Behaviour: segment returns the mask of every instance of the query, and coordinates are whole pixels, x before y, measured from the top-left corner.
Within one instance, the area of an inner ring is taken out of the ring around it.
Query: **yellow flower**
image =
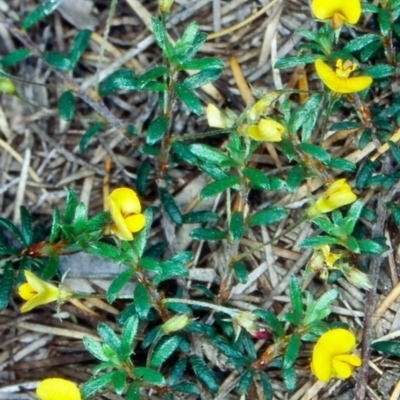
[[[0,76],[0,92],[13,95],[17,93],[16,89],[13,83],[9,78]]]
[[[280,142],[282,139],[282,135],[284,131],[284,127],[278,122],[272,119],[261,118],[257,125],[250,125],[247,129],[247,134],[253,139],[257,141]]]
[[[334,210],[343,206],[353,203],[357,198],[357,197],[352,191],[350,186],[346,183],[346,179],[341,179],[334,182],[318,199],[315,203],[311,205],[307,212],[307,217],[312,218],[322,213],[326,213]]]
[[[36,394],[40,400],[81,400],[81,396],[78,387],[73,383],[67,380],[60,378],[50,378],[42,381],[37,387]]]
[[[145,216],[141,212],[141,205],[136,192],[129,188],[120,188],[115,190],[109,195],[108,199],[111,216],[113,220],[113,224],[111,226],[112,233],[122,240],[133,240],[133,233],[139,232],[145,225]]]
[[[159,5],[159,8],[161,12],[165,13],[169,13],[174,1],[175,0],[160,0],[158,1]]]
[[[312,10],[314,14],[318,19],[323,20],[330,20],[331,26],[335,29],[340,28],[345,22],[351,24],[356,24],[361,16],[361,7],[360,0],[313,0],[312,5]]]
[[[356,339],[353,333],[345,329],[333,329],[323,334],[319,339],[314,347],[312,356],[311,369],[314,375],[322,382],[326,382],[332,377],[338,377],[342,379],[346,379],[350,377],[355,367],[361,366],[361,359],[357,355],[349,354],[355,345]]]
[[[316,71],[319,77],[329,89],[335,92],[346,94],[361,91],[370,86],[373,80],[370,76],[365,76],[349,77],[350,73],[356,69],[356,64],[349,60],[343,61],[342,59],[338,59],[336,63],[336,69],[335,71],[323,61],[318,58],[315,62]]]
[[[21,298],[27,301],[21,308],[21,312],[27,312],[38,306],[50,303],[54,301],[64,301],[71,298],[73,294],[70,290],[64,287],[59,288],[54,285],[44,281],[36,276],[30,270],[25,270],[24,273],[27,283],[22,284],[18,289],[18,293]]]

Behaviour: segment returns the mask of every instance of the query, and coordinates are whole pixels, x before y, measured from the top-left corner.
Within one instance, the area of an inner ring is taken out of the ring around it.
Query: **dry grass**
[[[149,18],[157,12],[157,1],[123,0],[119,1],[99,69],[99,55],[103,32],[108,13],[108,1],[94,0],[93,10],[85,16],[67,8],[67,3],[73,4],[76,0],[64,0],[64,12],[57,12],[27,32],[40,51],[65,51],[76,30],[74,24],[97,23],[91,42],[72,79],[81,89],[81,98],[77,103],[74,121],[70,124],[60,121],[57,115],[56,102],[64,81],[39,59],[29,58],[11,72],[34,85],[20,82],[18,90],[38,107],[32,107],[10,96],[0,95],[0,212],[3,217],[19,222],[19,207],[22,203],[31,210],[37,223],[48,225],[53,208],[63,204],[67,187],[72,187],[93,213],[101,211],[109,188],[133,184],[140,156],[132,156],[132,147],[121,132],[119,121],[145,129],[156,110],[156,96],[138,93],[108,96],[104,104],[111,112],[112,127],[93,140],[85,154],[79,152],[78,145],[82,134],[96,117],[90,107],[96,82],[121,67],[134,69],[138,74],[160,62],[160,55],[149,29]],[[271,64],[294,50],[300,39],[292,33],[298,28],[316,29],[306,0],[278,0],[270,8],[268,0],[176,0],[174,12],[169,20],[171,37],[192,21],[199,22],[201,29],[211,35],[199,54],[223,58],[227,66],[220,80],[199,93],[204,103],[214,102],[220,106],[241,110],[249,95],[229,68],[231,57],[235,57],[246,80],[257,94],[284,87],[295,87],[304,71],[298,70],[291,74],[271,70]],[[62,306],[62,322],[55,316],[52,308],[43,308],[25,315],[19,313],[18,305],[14,303],[1,314],[0,399],[35,399],[30,390],[38,380],[55,375],[68,377],[77,382],[88,380],[94,362],[81,343],[82,335],[96,335],[96,325],[103,320],[116,329],[115,316],[125,306],[123,301],[116,302],[112,307],[100,301],[86,301],[85,305],[94,310],[92,314],[71,305]],[[298,248],[300,241],[314,232],[307,222],[276,243],[249,257],[250,277],[247,285],[237,284],[233,289],[232,304],[242,308],[267,307],[280,315],[288,308],[287,286],[291,275],[301,275],[311,253]],[[400,335],[398,256],[394,250],[381,272],[376,301],[379,310],[375,313],[373,336],[378,339],[388,334],[394,340]],[[177,233],[177,245],[180,250],[191,250],[195,256],[189,284],[200,282],[215,289],[223,283],[226,248],[187,240],[188,230],[182,227]],[[285,396],[280,375],[271,373],[276,399],[352,399],[357,375],[347,382],[335,381],[324,388],[310,377],[308,353],[298,363],[298,391]],[[266,205],[284,205],[292,210],[291,217],[276,228],[263,228],[258,232],[252,232],[241,241],[242,249],[262,243],[280,232],[298,217],[298,209],[311,191],[315,193],[324,183],[315,180],[312,187],[301,187],[295,196],[271,194],[251,199],[253,211]],[[399,363],[375,355],[371,357],[367,396],[372,399],[399,399]],[[348,323],[361,339],[366,295],[343,280],[339,280],[340,296],[333,309],[334,318]],[[95,261],[101,272],[94,270],[91,259],[65,258],[62,268],[72,268],[69,283],[80,290],[102,291],[110,281],[109,266]],[[205,182],[204,176],[196,170],[177,168],[174,172],[174,195],[182,210],[187,211],[199,206],[198,192]],[[338,132],[323,142],[331,154],[359,163],[375,154],[376,148],[373,142],[360,152],[353,142],[359,131]],[[261,170],[279,175],[285,172],[287,161],[267,147],[253,156],[252,162]],[[0,0],[1,18],[6,17],[18,26],[21,20],[37,3],[31,0]],[[175,132],[182,135],[205,128],[205,120],[192,117],[184,108],[174,120]],[[0,55],[22,47],[12,28],[0,23]],[[328,288],[312,275],[303,286],[315,294],[322,294]],[[145,207],[158,204],[154,185],[150,185],[143,200]],[[223,399],[225,390],[237,376],[236,371],[227,371],[218,398]],[[200,205],[223,213],[224,198],[218,197],[213,201]],[[159,214],[154,225],[153,240],[164,237]],[[372,190],[360,194],[373,209],[377,195]],[[201,350],[212,364],[218,365],[218,355],[206,348]],[[387,228],[385,234],[396,250],[399,241],[394,232]],[[312,71],[307,69],[309,85],[313,85]],[[253,390],[248,398],[259,398]],[[262,6],[267,10],[256,16]],[[115,399],[112,394],[100,398]]]

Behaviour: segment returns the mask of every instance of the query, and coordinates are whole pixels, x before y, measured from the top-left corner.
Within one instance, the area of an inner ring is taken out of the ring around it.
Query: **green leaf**
[[[263,320],[266,324],[270,326],[273,332],[277,337],[281,338],[285,337],[285,331],[282,325],[278,319],[272,312],[262,309],[256,309],[252,311],[254,312],[253,313]]]
[[[120,370],[114,372],[113,380],[114,389],[116,393],[116,394],[120,396],[123,392],[126,384],[127,375],[126,371]]]
[[[310,155],[321,162],[326,165],[329,163],[331,159],[328,153],[323,149],[313,144],[307,143],[302,143],[298,145],[298,149]]]
[[[150,363],[151,368],[157,368],[161,366],[172,354],[179,346],[181,340],[180,336],[174,335],[165,338],[154,350]]]
[[[217,213],[210,211],[203,210],[199,211],[193,211],[186,214],[182,216],[182,220],[184,224],[205,223],[216,221],[220,218],[219,217]]]
[[[6,263],[4,267],[0,276],[0,311],[3,311],[7,307],[12,293],[14,282],[14,269],[12,264]]]
[[[222,240],[226,238],[226,233],[223,232],[217,229],[205,228],[196,228],[198,229],[194,229],[190,234],[190,237],[197,240]]]
[[[366,160],[366,161],[361,167],[356,178],[356,188],[360,190],[360,189],[364,189],[368,184],[369,179],[371,178],[373,173],[375,172],[375,168],[376,164],[370,160]]]
[[[292,367],[297,358],[299,351],[301,342],[298,333],[293,333],[290,337],[289,342],[286,349],[283,360],[283,369],[288,369]]]
[[[302,126],[301,142],[307,142],[311,136],[314,129],[319,116],[320,112],[319,106],[322,98],[322,94],[317,94],[310,96],[302,106],[303,111],[306,115],[306,118]]]
[[[76,35],[68,53],[68,57],[71,63],[71,69],[73,69],[86,49],[90,41],[90,36],[91,38],[92,31],[88,30],[89,29],[85,29],[80,31],[78,31],[80,32]]]
[[[381,65],[376,65],[366,68],[363,72],[364,75],[366,75],[370,76],[375,79],[386,78],[392,76],[395,72],[395,71],[394,67],[384,64],[379,64]]]
[[[194,90],[203,86],[218,79],[221,74],[222,70],[220,69],[213,68],[211,69],[205,69],[185,79],[184,84],[185,87],[189,90]]]
[[[144,195],[146,191],[147,181],[150,170],[150,161],[147,157],[140,165],[137,171],[137,174],[136,187],[139,193],[139,194]]]
[[[174,386],[181,378],[187,366],[187,359],[185,358],[179,358],[170,371],[168,379],[168,382],[170,386]]]
[[[60,224],[61,218],[59,209],[57,207],[53,210],[52,223],[52,224],[50,232],[49,242],[52,243],[56,240],[60,231]]]
[[[138,381],[133,381],[129,386],[126,395],[125,400],[140,400],[140,382]]]
[[[237,393],[240,395],[245,395],[248,390],[252,382],[254,375],[254,370],[255,369],[251,368],[244,372],[240,378],[237,388]]]
[[[170,59],[172,55],[172,51],[173,49],[171,44],[168,39],[167,34],[163,25],[160,20],[156,19],[157,18],[152,18],[152,26],[153,34],[157,43],[163,52],[167,59]]]
[[[381,42],[381,38],[379,35],[375,34],[364,34],[352,40],[345,46],[344,50],[351,52],[358,51],[368,46],[372,43],[377,41]]]
[[[10,68],[12,66],[18,63],[31,54],[29,50],[27,49],[18,49],[7,54],[1,58],[0,63],[1,67],[4,69]]]
[[[127,69],[123,69],[115,72],[110,75],[101,82],[99,86],[99,92],[100,96],[104,96],[118,90],[138,90],[138,80],[134,75],[133,71]]]
[[[196,156],[200,159],[206,162],[211,162],[217,164],[221,164],[232,160],[226,155],[213,147],[202,144],[193,144],[189,146],[189,150]]]
[[[21,26],[23,30],[27,30],[30,27],[50,14],[55,11],[62,1],[63,0],[45,0],[36,8],[31,12],[28,15],[22,22]]]
[[[20,231],[12,222],[4,218],[0,217],[0,226],[2,226],[6,229],[11,233],[23,243],[24,243],[24,239],[21,232]]]
[[[100,122],[96,123],[88,128],[82,136],[79,145],[81,152],[85,152],[87,148],[92,137],[93,137],[103,128],[104,124]]]
[[[389,140],[388,142],[387,142],[393,155],[393,156],[398,164],[400,164],[400,150],[398,146],[393,142]]]
[[[117,335],[115,333],[109,326],[104,323],[99,323],[97,329],[97,331],[99,335],[105,344],[106,344],[118,355],[120,355],[121,351],[121,342]]]
[[[302,302],[302,292],[301,287],[298,281],[295,277],[292,276],[290,280],[289,287],[290,296],[291,300],[292,307],[294,312],[300,315],[302,314],[303,307]]]
[[[200,395],[201,392],[200,391],[195,384],[188,382],[181,382],[181,383],[174,385],[170,388],[174,391],[185,393],[194,394]]]
[[[149,82],[159,78],[166,74],[170,72],[170,70],[166,67],[162,66],[158,66],[153,68],[152,68],[147,71],[141,75],[138,81],[138,85],[141,89],[142,88]]]
[[[82,386],[80,390],[81,394],[82,395],[84,399],[88,398],[92,396],[112,381],[114,376],[114,372],[109,372],[107,373],[106,373],[91,379]]]
[[[33,234],[31,217],[30,213],[26,207],[20,205],[21,230],[22,237],[23,239],[23,243],[27,246],[33,245],[32,244],[33,238]]]
[[[236,358],[240,358],[242,357],[242,353],[229,342],[220,336],[216,335],[212,337],[211,336],[210,340],[214,347],[220,351],[228,357]]]
[[[292,392],[295,390],[296,386],[296,378],[295,369],[293,368],[287,368],[289,369],[284,369],[282,370],[284,385],[287,391]]]
[[[297,164],[292,168],[288,174],[287,179],[287,186],[290,193],[295,193],[297,189],[298,188],[305,177],[305,171],[306,173],[304,166],[301,164]]]
[[[377,341],[373,343],[372,343],[371,347],[377,351],[382,352],[386,354],[398,356],[400,355],[400,342],[388,341]]]
[[[152,145],[159,141],[165,133],[167,131],[168,123],[168,118],[165,116],[160,116],[152,121],[150,124],[147,132],[146,141],[148,144]]]
[[[66,204],[64,213],[63,218],[63,222],[66,224],[71,224],[73,221],[75,213],[75,209],[76,209],[78,203],[76,195],[72,188],[67,188]]]
[[[138,315],[140,319],[145,320],[147,317],[150,310],[150,299],[147,290],[146,286],[142,283],[138,283],[134,291],[134,302],[136,309]]]
[[[229,227],[229,233],[231,238],[233,242],[238,242],[241,238],[243,235],[244,224],[243,213],[241,212],[234,212],[232,215]]]
[[[347,160],[339,158],[332,158],[328,164],[329,167],[343,170],[344,171],[353,172],[353,174],[356,170],[356,165],[353,163]]]
[[[217,58],[200,58],[202,59],[198,59],[190,60],[181,64],[180,67],[183,70],[200,70],[216,68],[221,69],[225,66],[224,65],[223,61]]]
[[[233,268],[235,272],[235,274],[239,282],[239,283],[243,284],[247,283],[248,277],[248,272],[244,264],[239,262],[235,262],[233,265]]]
[[[265,397],[265,400],[272,400],[273,398],[273,391],[272,386],[266,374],[262,371],[259,372],[260,377],[260,381],[262,386],[262,391]]]
[[[234,186],[240,182],[240,177],[229,177],[224,179],[213,182],[209,184],[203,188],[200,194],[200,199],[203,200],[213,197],[222,192]]]
[[[173,197],[166,189],[162,188],[160,190],[160,194],[161,202],[165,210],[173,222],[180,226],[183,222],[182,217],[182,215]]]
[[[84,346],[89,353],[90,353],[96,358],[101,361],[105,362],[109,361],[110,357],[105,353],[103,345],[97,341],[91,338],[87,337],[83,337],[83,342]]]
[[[201,115],[202,113],[202,107],[200,101],[196,95],[189,89],[183,84],[178,83],[174,83],[174,87],[177,95],[182,101],[189,109],[191,111],[197,115]]]
[[[336,131],[347,130],[355,129],[364,127],[363,126],[363,125],[358,122],[350,121],[340,121],[342,122],[334,123],[330,128],[330,130]]]
[[[155,260],[151,258],[144,257],[142,258],[141,258],[138,265],[142,268],[147,271],[150,271],[155,273],[158,274],[162,272],[162,270],[158,262]]]
[[[252,226],[265,225],[271,224],[279,222],[284,219],[289,215],[288,211],[281,207],[274,207],[258,212],[254,214],[249,218],[247,222],[248,226]]]
[[[41,278],[44,280],[49,280],[53,278],[57,272],[59,267],[59,254],[54,251],[53,251],[48,259],[44,268],[41,273]]]
[[[61,118],[66,121],[71,121],[73,117],[74,113],[74,96],[72,92],[73,91],[67,90],[59,97],[58,104],[58,111]]]
[[[166,383],[164,377],[158,372],[148,368],[140,367],[138,367],[133,369],[133,374],[137,377],[153,385],[160,386],[165,386]]]
[[[114,261],[118,262],[118,261],[120,257],[120,250],[116,247],[106,243],[100,242],[90,242],[84,249],[86,253],[113,260]]]
[[[325,310],[327,308],[335,301],[339,294],[339,292],[337,289],[333,289],[321,295],[315,303],[314,308],[317,312]]]
[[[245,177],[250,180],[251,183],[257,188],[263,189],[266,190],[271,190],[270,185],[270,181],[268,177],[261,171],[253,168],[244,168],[242,172]]]
[[[305,64],[313,63],[316,59],[321,58],[321,56],[317,54],[311,54],[307,55],[295,56],[290,57],[286,57],[282,59],[277,61],[274,66],[274,68],[281,69],[288,68],[292,68],[304,63]]]
[[[134,316],[129,317],[124,324],[121,339],[121,359],[128,359],[133,352],[132,346],[137,333],[139,324],[139,320],[137,316],[133,315]]]
[[[372,240],[359,240],[358,243],[359,248],[363,253],[376,254],[380,254],[384,252],[385,248],[380,245]]]
[[[69,59],[63,55],[57,52],[45,52],[43,56],[43,60],[50,65],[57,69],[64,71],[69,71],[71,68],[71,63]]]
[[[319,247],[317,246],[327,245],[340,244],[340,240],[337,239],[332,237],[326,236],[316,236],[314,237],[308,238],[304,240],[300,243],[300,247]]]
[[[218,392],[219,386],[216,378],[213,372],[207,365],[200,357],[196,355],[192,355],[190,358],[190,363],[197,377],[204,385],[210,392],[214,394]]]
[[[110,305],[116,299],[119,293],[122,289],[129,281],[133,275],[134,273],[134,269],[132,268],[128,268],[128,269],[124,271],[116,277],[110,285],[107,291],[107,301]]]
[[[147,208],[143,213],[145,217],[146,221],[146,225],[145,226],[140,232],[135,235],[134,240],[132,246],[134,252],[138,259],[140,259],[143,255],[151,228],[153,219],[153,209],[151,208]]]
[[[379,9],[378,20],[381,32],[383,36],[387,36],[390,30],[391,26],[391,19],[390,14],[388,9],[384,7],[383,7]]]
[[[179,157],[181,159],[189,163],[189,164],[193,164],[196,162],[196,158],[193,153],[189,150],[188,146],[187,146],[180,141],[174,141],[172,145],[172,148],[176,153]]]

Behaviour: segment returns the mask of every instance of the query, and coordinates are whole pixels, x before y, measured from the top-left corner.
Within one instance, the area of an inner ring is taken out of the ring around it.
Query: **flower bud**
[[[178,314],[171,318],[163,324],[161,329],[162,333],[167,334],[169,334],[184,329],[189,322],[189,317],[185,314]]]
[[[159,8],[162,13],[169,13],[174,1],[175,0],[160,0],[158,1],[159,5]]]
[[[12,81],[9,79],[5,77],[1,77],[0,75],[0,92],[13,95],[17,92],[15,87]]]

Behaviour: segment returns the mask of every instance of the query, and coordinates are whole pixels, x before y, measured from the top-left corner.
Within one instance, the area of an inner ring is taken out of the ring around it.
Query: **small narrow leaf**
[[[173,222],[180,226],[183,222],[182,219],[182,215],[173,197],[166,189],[162,188],[161,187],[160,192],[161,202],[165,210],[166,211]]]
[[[147,143],[151,145],[155,144],[156,142],[160,140],[166,131],[168,126],[168,118],[165,116],[160,116],[152,121],[149,126],[147,133],[146,140]]]
[[[202,107],[200,101],[196,95],[183,84],[177,83],[174,86],[177,95],[188,108],[194,113],[198,115],[201,115],[202,111]]]
[[[79,144],[80,150],[83,152],[85,152],[87,148],[92,137],[94,137],[102,128],[104,124],[100,122],[89,127],[82,136],[82,137]]]
[[[0,276],[0,311],[3,311],[7,306],[9,302],[12,293],[14,282],[14,270],[13,265],[7,263],[3,268],[2,274]]]
[[[252,226],[265,225],[276,223],[286,218],[289,214],[287,210],[281,207],[273,207],[268,209],[267,209],[254,214],[249,218],[247,222],[248,226]]]
[[[22,25],[22,30],[26,30],[33,25],[47,16],[54,12],[63,0],[45,0],[36,8],[23,20]]]
[[[134,302],[136,309],[139,318],[143,320],[146,319],[150,310],[150,299],[145,285],[141,283],[138,283],[134,291]]]
[[[213,197],[222,192],[234,186],[240,182],[240,177],[229,177],[224,179],[223,179],[213,182],[209,184],[203,188],[200,194],[200,199],[203,200]]]
[[[227,235],[223,232],[217,229],[205,228],[196,228],[198,229],[194,229],[190,234],[190,237],[197,240],[221,240],[225,239]]]
[[[73,117],[74,113],[74,96],[72,92],[73,91],[68,90],[63,93],[59,98],[58,103],[58,110],[60,117],[66,121],[71,121]]]
[[[207,365],[200,357],[196,355],[192,355],[190,358],[190,362],[195,373],[198,378],[210,392],[214,394],[218,392],[219,386],[216,378],[213,372]]]

